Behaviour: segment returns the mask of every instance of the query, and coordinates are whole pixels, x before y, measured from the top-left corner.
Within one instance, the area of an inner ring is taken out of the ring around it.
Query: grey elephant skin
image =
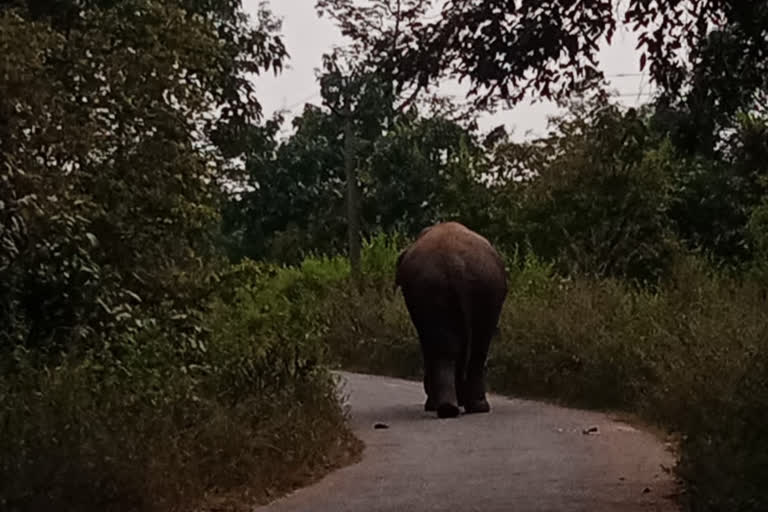
[[[425,410],[435,411],[440,418],[457,417],[462,406],[467,413],[482,413],[490,410],[485,387],[486,360],[491,340],[497,330],[500,313],[507,294],[507,276],[502,258],[486,238],[456,222],[445,222],[424,229],[410,246],[401,253],[397,261],[395,287],[401,287],[406,305],[420,341],[424,366],[424,389],[427,395]]]

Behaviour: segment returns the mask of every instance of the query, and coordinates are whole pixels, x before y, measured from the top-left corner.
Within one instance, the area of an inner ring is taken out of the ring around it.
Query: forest
[[[281,71],[291,60],[268,2],[248,17],[240,0],[0,0],[0,509],[11,512],[188,510],[201,503],[260,503],[358,458],[363,447],[350,431],[332,370],[338,368],[411,378],[421,375],[419,344],[401,297],[392,287],[397,254],[427,225],[454,219],[483,234],[505,255],[510,290],[487,366],[493,391],[583,407],[626,412],[677,436],[679,445],[680,504],[689,511],[768,509],[768,188],[768,2],[725,0],[573,0],[442,2],[427,0],[317,0],[315,10],[336,22],[348,44],[328,51],[317,74],[322,96],[290,121],[264,115],[252,77]],[[658,91],[639,109],[618,103],[597,64],[598,47],[621,27],[637,33],[642,64]],[[521,102],[526,95],[558,102],[563,108],[545,135],[520,142],[503,125],[486,132],[477,127],[479,113]],[[437,83],[459,77],[471,85],[464,103],[440,96]]]

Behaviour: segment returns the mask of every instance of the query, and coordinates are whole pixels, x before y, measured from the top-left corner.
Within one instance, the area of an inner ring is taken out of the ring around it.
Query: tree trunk
[[[355,165],[355,151],[354,136],[351,115],[351,113],[347,107],[344,117],[344,135],[345,139],[344,152],[344,161],[347,186],[347,205],[349,256],[353,279],[359,283],[361,270],[360,271],[361,248],[359,204],[359,193]]]

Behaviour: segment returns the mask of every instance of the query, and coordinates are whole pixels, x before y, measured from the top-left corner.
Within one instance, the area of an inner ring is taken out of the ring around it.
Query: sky
[[[343,46],[347,42],[332,21],[318,17],[315,8],[316,0],[272,0],[267,2],[272,10],[283,22],[282,33],[290,58],[284,70],[277,77],[270,73],[255,78],[255,85],[266,116],[270,116],[277,110],[288,110],[286,129],[290,126],[288,122],[292,115],[300,114],[305,102],[319,102],[319,90],[314,71],[321,66],[321,56],[335,46]],[[639,53],[635,50],[636,40],[632,34],[620,29],[615,35],[611,45],[602,44],[600,54],[600,67],[606,74],[612,88],[620,94],[617,100],[628,106],[636,106],[647,100],[652,88],[648,83],[647,75],[641,73],[639,67]],[[487,131],[500,124],[506,125],[514,140],[523,140],[547,134],[547,117],[557,113],[559,109],[551,102],[524,101],[513,108],[481,116],[478,123],[482,130]],[[463,96],[466,89],[453,82],[440,85],[440,93]],[[261,0],[244,0],[245,11],[255,13]]]

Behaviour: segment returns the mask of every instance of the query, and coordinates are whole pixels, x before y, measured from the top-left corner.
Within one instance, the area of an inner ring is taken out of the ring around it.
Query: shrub
[[[360,448],[347,429],[333,378],[322,366],[324,324],[317,309],[300,271],[246,263],[224,274],[198,326],[202,333],[184,339],[195,343],[181,343],[170,327],[147,328],[107,350],[97,350],[66,357],[41,369],[34,352],[19,347],[12,353],[15,371],[0,378],[0,505],[6,510],[178,510],[196,504],[208,494],[215,496],[231,494],[253,501],[288,488],[355,455]]]

